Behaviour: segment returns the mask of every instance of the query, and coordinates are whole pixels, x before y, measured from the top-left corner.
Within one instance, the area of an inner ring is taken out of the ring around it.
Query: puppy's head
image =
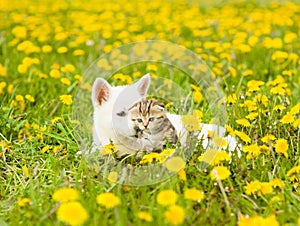
[[[114,87],[109,84],[105,79],[101,78],[97,78],[94,83],[92,89],[92,101],[94,108],[103,106],[110,101],[110,105],[114,108],[114,113],[121,115],[126,115],[122,111],[127,109],[140,100],[145,97],[149,87],[150,83],[150,75],[146,73],[141,79],[134,83],[130,85],[124,86],[118,86]]]

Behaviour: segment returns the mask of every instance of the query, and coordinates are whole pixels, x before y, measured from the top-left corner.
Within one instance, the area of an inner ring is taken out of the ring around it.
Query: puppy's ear
[[[150,80],[150,75],[149,73],[145,75],[137,82],[138,88],[137,87],[138,92],[141,96],[145,96],[148,90],[150,84],[151,78]]]
[[[110,95],[111,86],[107,83],[107,81],[101,78],[97,78],[94,83],[92,89],[92,101],[94,106],[100,106],[107,101]]]

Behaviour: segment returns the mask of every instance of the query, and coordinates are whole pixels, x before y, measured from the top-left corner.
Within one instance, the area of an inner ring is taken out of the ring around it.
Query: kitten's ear
[[[148,90],[150,83],[151,79],[150,77],[150,73],[148,73],[142,77],[137,83],[138,87],[137,90],[138,88],[138,92],[141,96],[145,96]]]
[[[153,101],[153,106],[156,106],[162,111],[166,110],[165,109],[165,104],[163,102],[156,100]]]
[[[110,93],[111,87],[107,82],[107,81],[101,78],[97,78],[94,83],[92,89],[92,101],[94,106],[100,106],[108,100]]]

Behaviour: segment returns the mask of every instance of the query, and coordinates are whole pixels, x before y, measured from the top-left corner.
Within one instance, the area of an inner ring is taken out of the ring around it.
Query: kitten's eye
[[[154,121],[155,118],[154,117],[150,117],[148,121],[150,122]]]
[[[139,122],[139,123],[143,122],[143,120],[139,118],[138,117],[137,122]]]

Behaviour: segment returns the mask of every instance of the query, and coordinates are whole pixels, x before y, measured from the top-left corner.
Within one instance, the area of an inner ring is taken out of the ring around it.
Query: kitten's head
[[[162,102],[155,100],[142,100],[142,101],[136,104],[130,109],[129,110],[129,126],[132,130],[139,131],[149,130],[150,132],[154,132],[161,128],[162,124],[164,121],[166,116],[165,114],[165,110],[164,105]]]

